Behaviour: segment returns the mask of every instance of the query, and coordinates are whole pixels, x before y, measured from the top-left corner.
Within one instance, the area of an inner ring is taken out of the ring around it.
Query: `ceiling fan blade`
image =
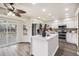
[[[8,7],[8,10],[13,12],[14,10],[13,9],[9,9]]]
[[[9,3],[10,5],[14,5],[14,3]]]
[[[9,4],[9,5],[5,3],[4,2],[4,6],[10,11],[14,11],[15,9],[12,4]],[[11,6],[11,7],[10,8],[10,6]]]
[[[6,3],[3,3],[6,8],[8,9],[8,5],[7,7]]]
[[[19,17],[20,17],[22,16],[18,13],[14,12],[15,15]]]
[[[19,9],[16,9],[16,12],[19,13],[25,13],[27,12]]]

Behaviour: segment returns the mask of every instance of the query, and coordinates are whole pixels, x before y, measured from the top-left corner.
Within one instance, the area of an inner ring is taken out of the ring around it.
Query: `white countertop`
[[[48,40],[57,36],[58,38],[58,34],[50,34],[49,36],[43,37],[42,36],[42,35],[31,36],[33,37],[31,38],[35,38],[43,40]]]

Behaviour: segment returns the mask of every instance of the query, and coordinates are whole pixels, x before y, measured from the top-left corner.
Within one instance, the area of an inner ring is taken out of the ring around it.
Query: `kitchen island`
[[[52,34],[49,36],[43,37],[40,35],[32,36],[32,54],[35,56],[54,56],[59,46],[58,41],[58,34]]]

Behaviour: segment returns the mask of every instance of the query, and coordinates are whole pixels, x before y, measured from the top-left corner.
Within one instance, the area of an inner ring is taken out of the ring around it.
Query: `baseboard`
[[[23,43],[32,44],[29,42],[19,42],[20,44]]]
[[[32,53],[31,56],[34,56]]]
[[[17,44],[17,42],[12,43],[3,45],[0,46],[0,48],[6,47]]]

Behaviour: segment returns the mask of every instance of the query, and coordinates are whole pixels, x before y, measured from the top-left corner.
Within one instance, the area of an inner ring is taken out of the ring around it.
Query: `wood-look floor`
[[[0,56],[30,56],[31,54],[31,47],[29,43],[19,43],[14,45],[13,45],[1,48],[0,49]],[[59,43],[60,48],[59,46],[59,48],[55,55],[56,56],[77,56],[77,52],[76,54],[77,50],[77,46],[73,44],[68,43],[61,41]]]
[[[31,52],[30,48],[30,44],[28,43],[19,43],[14,45],[13,45],[1,48],[0,49],[0,56],[30,56],[30,50]]]
[[[78,56],[77,53],[77,46],[74,44],[68,43],[61,40],[60,42],[59,40],[59,48],[55,55],[56,56]]]

